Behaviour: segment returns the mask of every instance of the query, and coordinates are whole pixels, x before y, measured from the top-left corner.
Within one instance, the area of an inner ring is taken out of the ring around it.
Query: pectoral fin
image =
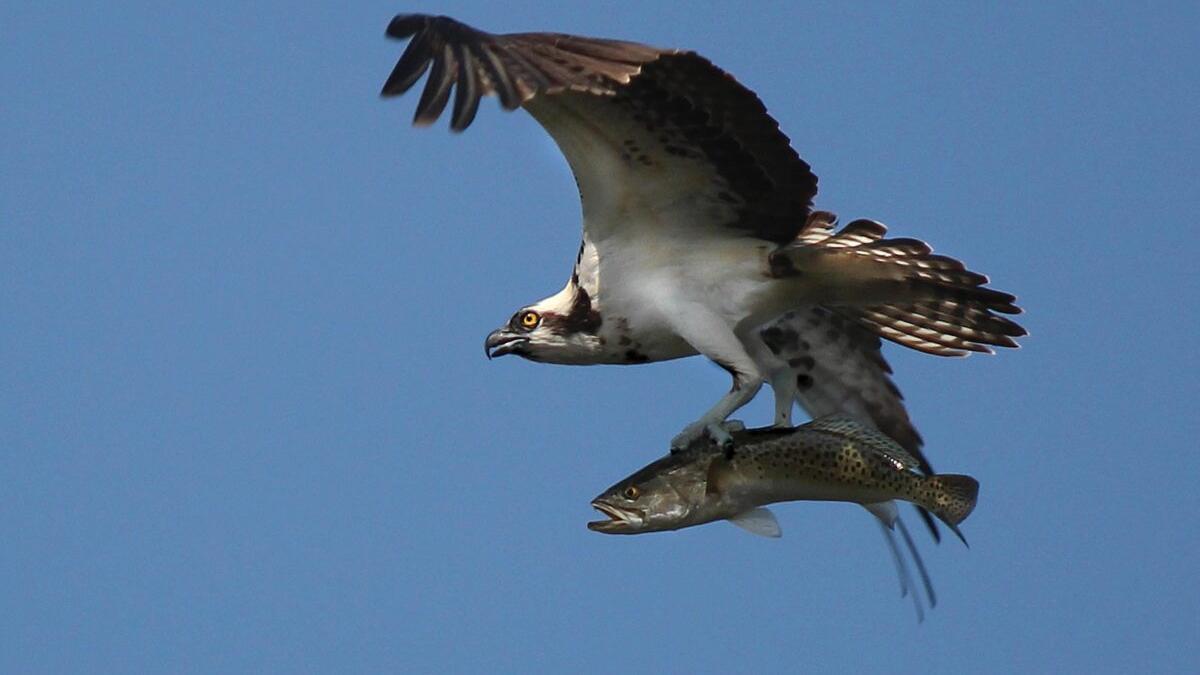
[[[732,523],[751,533],[770,538],[780,538],[782,533],[781,529],[773,513],[765,507],[756,507],[727,519]]]

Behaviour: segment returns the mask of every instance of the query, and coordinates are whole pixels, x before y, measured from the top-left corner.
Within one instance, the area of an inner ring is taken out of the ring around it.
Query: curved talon
[[[725,436],[719,440],[714,436],[714,442],[717,442],[723,451],[726,460],[732,460],[734,456],[734,441],[731,435],[731,431],[740,431],[745,429],[745,425],[742,422],[734,420],[725,422],[719,425],[721,431]]]
[[[734,443],[730,430],[726,426],[724,422],[719,423],[709,424],[705,426],[705,431],[708,437],[717,445],[728,452],[732,450]]]

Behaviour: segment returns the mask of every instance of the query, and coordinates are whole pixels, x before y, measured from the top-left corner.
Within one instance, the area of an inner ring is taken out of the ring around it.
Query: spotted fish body
[[[778,528],[771,513],[759,507],[778,502],[803,500],[852,502],[861,504],[891,528],[897,521],[893,500],[909,501],[927,509],[962,537],[957,527],[973,510],[978,492],[978,481],[968,476],[945,474],[927,476],[918,472],[919,462],[891,438],[847,416],[828,416],[793,429],[735,430],[733,453],[703,442],[650,464],[602,493],[592,504],[611,519],[588,524],[592,529],[616,535],[679,529],[726,518],[754,532],[778,537]]]
[[[778,522],[765,506],[776,502],[806,500],[858,502],[878,518],[898,573],[902,595],[911,592],[919,620],[925,615],[914,578],[894,538],[898,531],[921,580],[927,605],[932,608],[937,602],[927,570],[895,506],[894,500],[908,501],[924,507],[962,538],[958,525],[973,511],[978,491],[978,481],[968,476],[946,474],[922,475],[918,461],[891,438],[847,416],[824,417],[794,429],[733,430],[734,447],[732,453],[703,441],[657,460],[609,488],[591,503],[609,519],[588,523],[589,529],[610,534],[631,534],[680,529],[725,519],[751,532],[770,537],[780,537]]]
[[[748,436],[731,458],[715,457],[708,473],[710,493],[714,491],[733,504],[758,506],[783,501],[807,500],[848,501],[868,505],[897,499],[921,505],[954,528],[974,509],[978,483],[967,476],[944,475],[926,476],[916,473],[917,461],[888,437],[845,416],[819,419],[786,435],[755,442]]]

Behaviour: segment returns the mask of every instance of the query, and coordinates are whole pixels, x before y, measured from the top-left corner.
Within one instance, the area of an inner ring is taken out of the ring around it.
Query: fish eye
[[[639,497],[641,492],[637,486],[629,485],[623,492],[624,497],[630,500],[635,500]]]
[[[517,322],[520,327],[526,330],[531,330],[537,327],[540,323],[541,317],[537,312],[530,310],[526,310],[526,311],[519,313],[517,317]]]

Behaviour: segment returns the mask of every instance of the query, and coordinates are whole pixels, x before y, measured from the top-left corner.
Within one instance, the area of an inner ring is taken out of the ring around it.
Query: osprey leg
[[[796,402],[796,396],[798,389],[794,368],[785,360],[791,356],[790,352],[782,354],[774,353],[763,337],[761,331],[756,331],[744,341],[749,354],[756,364],[759,371],[765,375],[765,380],[771,385],[775,398],[774,427],[787,428],[792,427],[792,415]]]
[[[688,426],[672,440],[672,449],[684,449],[705,435],[724,447],[732,447],[733,439],[723,423],[732,413],[750,401],[760,389],[765,378],[755,361],[748,352],[741,338],[732,331],[725,320],[700,305],[689,305],[686,309],[673,317],[672,324],[677,333],[695,349],[715,362],[731,374],[733,381],[730,391],[696,421]]]
[[[788,370],[781,370],[771,374],[770,383],[775,396],[775,416],[774,423],[776,427],[786,428],[792,426],[792,417],[797,389],[793,373]]]
[[[763,380],[760,376],[750,379],[743,379],[734,374],[734,386],[722,399],[699,419],[686,427],[672,440],[672,449],[684,449],[706,435],[714,442],[726,448],[733,447],[733,439],[727,427],[726,418],[751,400],[762,386]]]

